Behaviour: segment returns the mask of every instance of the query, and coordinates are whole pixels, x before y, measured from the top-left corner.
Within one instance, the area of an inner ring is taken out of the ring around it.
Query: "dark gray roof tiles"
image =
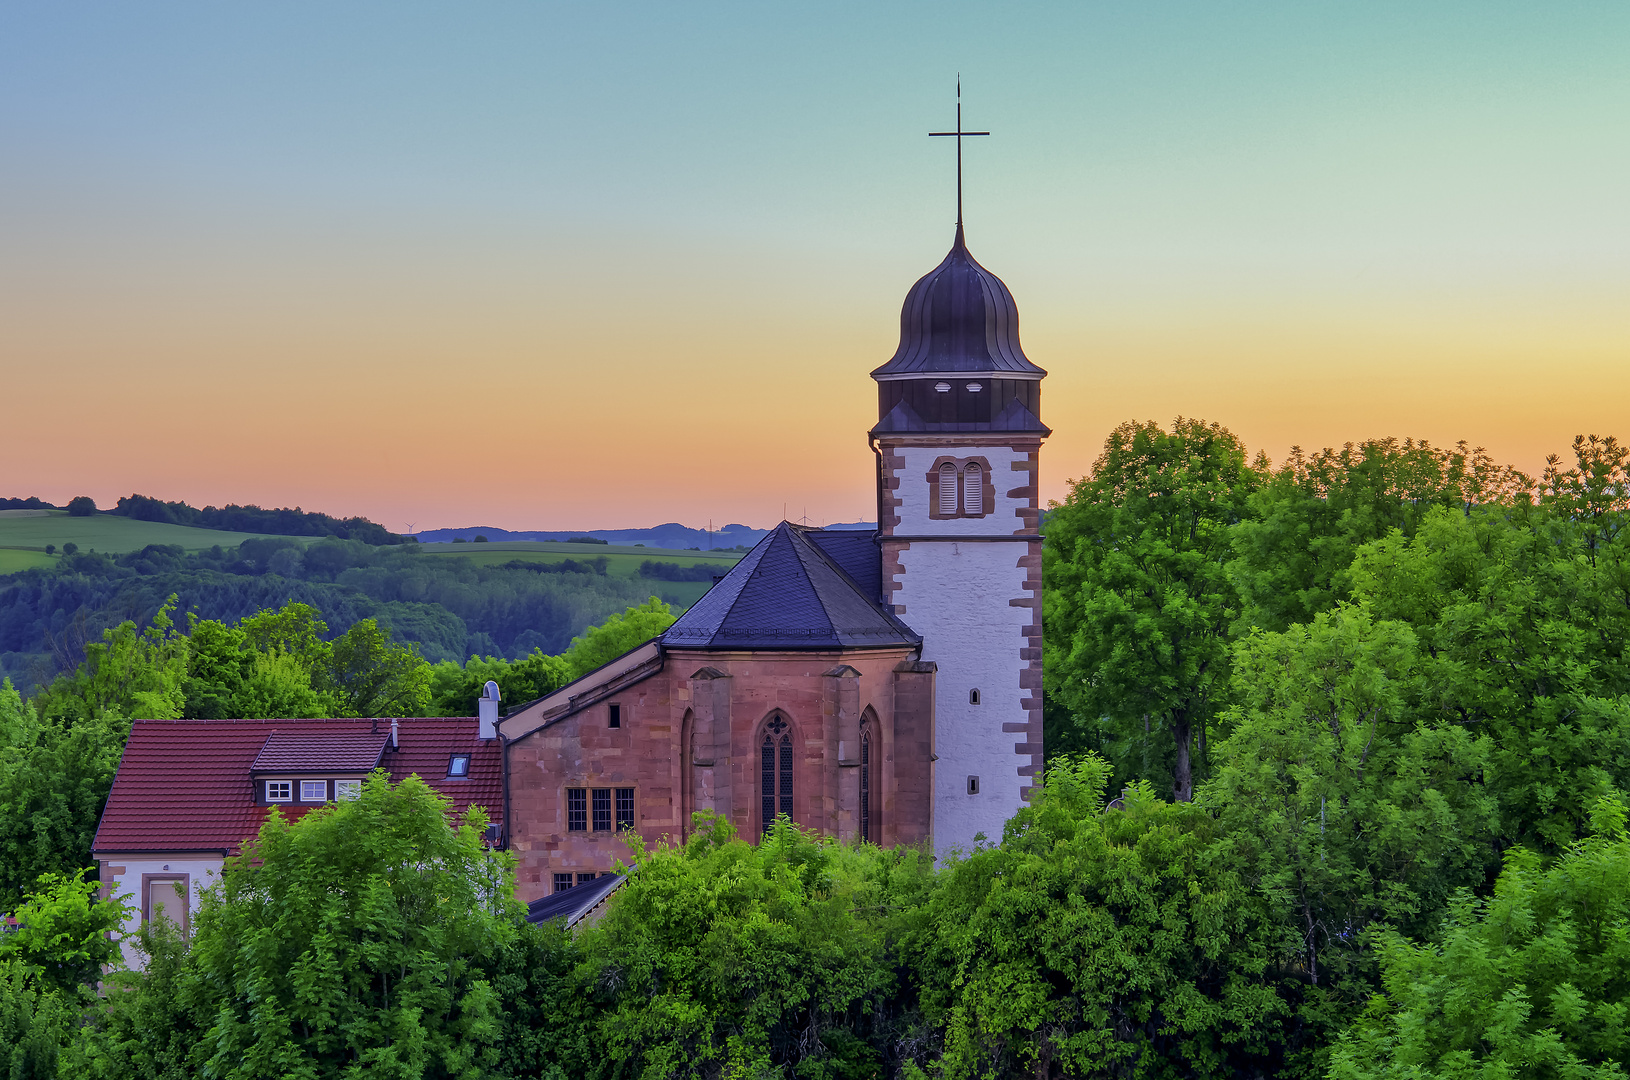
[[[871,530],[813,530],[804,534],[861,589],[862,593],[876,602],[882,602],[882,583],[880,549],[877,540],[878,532]]]
[[[1014,398],[989,422],[927,422],[907,401],[901,401],[871,429],[873,435],[911,433],[982,432],[1051,434],[1051,430],[1020,402]]]
[[[871,581],[875,573],[880,586],[880,570],[872,571],[860,546],[849,541],[783,522],[663,634],[664,647],[744,649],[835,648],[919,645],[921,638],[879,604]],[[866,533],[852,534],[867,537],[873,561],[881,559]],[[864,584],[856,580],[851,569],[867,580]],[[823,541],[837,554],[828,554]]]
[[[962,228],[959,224],[951,250],[940,265],[914,284],[902,307],[900,344],[894,357],[871,373],[874,378],[897,378],[940,373],[980,373],[1039,378],[1047,373],[1027,359],[1020,345],[1016,302],[1003,282],[975,261],[966,247]]]
[[[554,919],[565,919],[568,929],[624,883],[626,875],[604,874],[597,878],[534,900],[528,904],[527,923],[539,924]]]

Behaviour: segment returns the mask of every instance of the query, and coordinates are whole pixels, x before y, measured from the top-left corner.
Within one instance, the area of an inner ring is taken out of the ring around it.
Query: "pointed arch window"
[[[767,724],[761,748],[761,833],[768,833],[778,813],[792,816],[793,769],[792,742],[788,726],[782,718],[776,717]]]
[[[963,495],[964,513],[969,516],[978,516],[983,514],[983,479],[981,465],[976,462],[969,462],[963,468]]]
[[[939,469],[938,502],[940,515],[953,516],[957,513],[958,505],[957,491],[958,483],[958,470],[954,464],[948,462],[941,465]]]
[[[875,842],[873,834],[871,806],[872,800],[872,759],[871,732],[863,729],[860,735],[859,818],[860,839],[864,842]]]

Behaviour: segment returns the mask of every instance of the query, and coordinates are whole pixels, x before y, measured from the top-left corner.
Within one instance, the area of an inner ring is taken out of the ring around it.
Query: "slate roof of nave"
[[[880,604],[881,560],[872,532],[812,530],[783,521],[666,631],[661,639],[665,647],[748,649],[829,648],[916,646],[922,638]]]

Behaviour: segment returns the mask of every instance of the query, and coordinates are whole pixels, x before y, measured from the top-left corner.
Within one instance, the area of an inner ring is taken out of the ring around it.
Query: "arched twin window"
[[[791,734],[787,724],[781,717],[774,717],[766,726],[761,748],[761,833],[768,833],[773,822],[778,814],[792,815],[793,770],[793,754]]]
[[[938,516],[943,518],[961,516],[977,517],[984,515],[984,471],[981,463],[974,461],[964,463],[960,468],[953,461],[941,463],[938,469]]]

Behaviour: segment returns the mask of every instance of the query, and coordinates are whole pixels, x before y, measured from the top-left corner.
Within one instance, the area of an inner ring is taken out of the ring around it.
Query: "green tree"
[[[111,935],[127,915],[125,906],[119,901],[95,902],[97,883],[84,881],[78,874],[44,874],[17,911],[18,929],[0,936],[0,1065],[13,1080],[56,1077],[60,1054],[76,1035],[80,1013],[96,1001],[95,986],[105,967],[119,960],[119,946]]]
[[[79,873],[42,875],[17,910],[18,930],[0,937],[0,962],[16,960],[32,973],[39,985],[72,999],[81,992],[91,998],[105,966],[117,963],[121,954],[116,935],[129,911],[120,899],[97,900],[98,881],[84,877],[94,870]]]
[[[1322,1071],[1322,1045],[1357,1011],[1376,985],[1374,945],[1378,933],[1399,927],[1423,934],[1437,924],[1453,888],[1478,884],[1486,877],[1497,821],[1495,801],[1483,784],[1491,751],[1489,740],[1454,724],[1431,725],[1431,688],[1413,631],[1401,623],[1376,621],[1361,607],[1343,606],[1278,634],[1255,633],[1239,645],[1234,663],[1234,704],[1227,719],[1232,734],[1216,748],[1216,774],[1200,790],[1199,801],[1214,813],[1223,832],[1215,856],[1259,890],[1277,930],[1274,963],[1307,987],[1298,993],[1298,1026],[1317,1044],[1303,1068]]]
[[[329,628],[317,609],[305,603],[291,601],[278,610],[265,609],[241,620],[238,627],[244,634],[246,643],[260,653],[281,653],[292,656],[307,670],[315,671],[324,666],[329,658],[329,648],[325,638]]]
[[[176,719],[184,714],[189,640],[176,630],[170,615],[178,599],[173,594],[159,609],[147,629],[139,632],[134,622],[127,621],[102,633],[102,641],[86,644],[86,658],[72,674],[60,676],[31,701],[40,717],[60,718],[71,723],[106,718]]]
[[[0,681],[0,749],[29,745],[37,737],[41,724],[33,709],[28,708],[8,677]]]
[[[562,655],[573,678],[579,677],[662,633],[676,620],[666,603],[653,596],[646,603],[631,607],[621,614],[613,614],[600,624],[589,628],[580,636],[572,639],[571,647]]]
[[[441,716],[470,716],[475,714],[485,683],[492,680],[498,683],[502,700],[508,709],[543,696],[569,681],[570,675],[565,658],[547,655],[535,648],[527,657],[514,661],[498,657],[472,657],[462,666],[448,660],[432,666],[429,714]]]
[[[1348,570],[1361,544],[1386,537],[1394,528],[1410,538],[1430,508],[1439,507],[1466,510],[1473,506],[1512,502],[1528,496],[1533,482],[1518,471],[1496,464],[1485,451],[1462,442],[1452,449],[1437,448],[1424,441],[1385,438],[1307,454],[1295,446],[1283,464],[1266,475],[1264,484],[1251,495],[1249,512],[1232,528],[1231,541],[1235,555],[1228,570],[1242,598],[1240,624],[1277,632],[1311,617],[1352,596]]]
[[[1168,433],[1153,423],[1124,423],[1112,432],[1089,477],[1074,484],[1067,500],[1048,514],[1044,555],[1045,690],[1050,701],[1068,711],[1071,728],[1047,733],[1049,747],[1100,749],[1116,763],[1119,774],[1162,778],[1180,802],[1193,797],[1195,738],[1203,761],[1210,727],[1228,678],[1229,632],[1238,612],[1238,599],[1226,568],[1232,554],[1229,529],[1248,512],[1248,498],[1260,479],[1239,440],[1219,425],[1179,418]]]
[[[94,499],[88,496],[80,496],[72,498],[67,505],[67,509],[70,516],[81,517],[87,517],[95,514],[97,509]]]
[[[338,715],[340,710],[332,695],[318,690],[313,684],[313,674],[293,655],[276,651],[255,653],[248,680],[247,696],[237,714],[242,717],[259,718],[318,718]]]
[[[1413,539],[1397,533],[1362,547],[1350,572],[1354,593],[1379,617],[1409,623],[1422,646],[1422,677],[1432,686],[1431,725],[1460,728],[1487,737],[1491,745],[1487,784],[1499,802],[1501,846],[1517,843],[1554,853],[1582,834],[1596,798],[1630,785],[1630,612],[1615,582],[1625,540],[1589,537],[1590,523],[1572,512],[1517,512],[1523,508],[1488,507],[1468,513],[1436,509],[1427,513]]]
[[[91,862],[90,849],[129,731],[129,723],[115,716],[72,722],[34,718],[20,739],[0,748],[0,911],[11,907],[42,873],[74,874]],[[6,710],[7,693],[0,687],[0,713]]]
[[[482,845],[483,816],[478,810],[456,828],[448,819],[446,800],[415,777],[395,786],[376,773],[357,800],[320,808],[291,823],[274,814],[240,856],[228,861],[217,884],[204,892],[179,993],[206,1036],[194,1052],[193,1065],[205,1074],[232,1080],[269,1075],[422,1077],[488,1075],[497,1063],[502,1008],[488,976],[501,951],[515,939],[519,916],[510,857]]]
[[[58,1075],[89,1080],[126,1080],[135,1076],[150,1080],[191,1080],[198,1075],[193,1059],[202,1054],[209,1017],[200,1025],[188,1008],[189,981],[194,975],[187,944],[174,924],[162,919],[141,925],[131,942],[144,961],[139,971],[116,969],[105,978],[106,990],[97,1008],[85,1012],[75,1038],[63,1051]]]
[[[1254,885],[1214,854],[1219,831],[1213,817],[1194,804],[1162,802],[1145,781],[1133,786],[1114,809],[1105,810],[1104,789],[1112,769],[1097,756],[1050,760],[1040,791],[1008,823],[1001,846],[983,848],[945,868],[920,936],[908,943],[929,1018],[944,1025],[943,1078],[1092,1076],[1185,1077],[1273,1074],[1289,1036],[1289,1011],[1272,964],[1276,936]]]
[[[1630,1059],[1630,849],[1624,802],[1617,795],[1601,798],[1592,810],[1592,836],[1573,844],[1550,866],[1526,848],[1510,849],[1492,897],[1481,900],[1466,892],[1457,897],[1437,941],[1418,945],[1394,934],[1384,948],[1384,988],[1334,1053],[1331,1080],[1381,1080],[1410,1077],[1620,1080]]]
[[[371,618],[357,622],[330,644],[326,671],[329,690],[346,716],[415,716],[424,714],[430,699],[430,667],[411,646],[394,643],[390,633]]]
[[[60,1053],[73,1036],[78,1016],[77,1003],[39,985],[23,961],[0,957],[0,1064],[9,1080],[50,1080],[58,1075]]]
[[[928,859],[915,851],[884,852],[867,846],[847,848],[807,835],[782,818],[756,846],[740,840],[724,819],[698,813],[695,831],[683,846],[633,851],[635,869],[600,925],[583,936],[582,984],[600,1009],[595,1038],[623,1076],[796,1076],[822,1080],[876,1076],[891,1048],[901,989],[890,953],[901,932],[897,911],[916,906],[927,883]]]
[[[255,715],[243,710],[257,653],[247,644],[247,636],[241,629],[229,627],[218,621],[193,619],[189,631],[189,663],[184,692],[185,696],[184,715],[188,718],[215,719],[251,717]]]

